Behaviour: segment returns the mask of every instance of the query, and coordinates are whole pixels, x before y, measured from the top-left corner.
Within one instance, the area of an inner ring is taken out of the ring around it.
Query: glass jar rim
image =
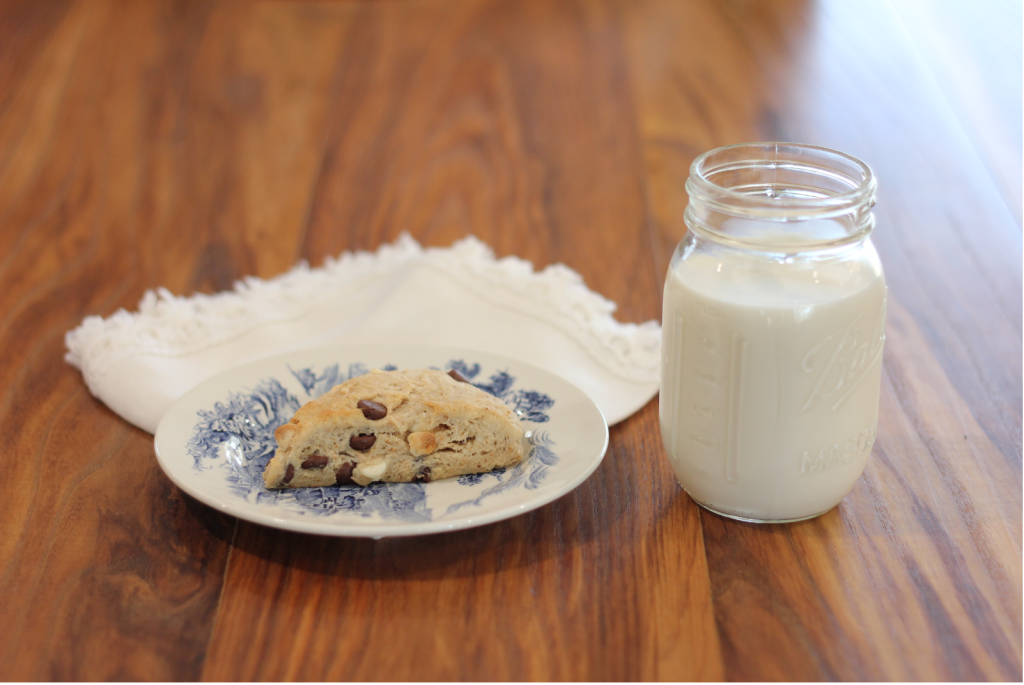
[[[787,142],[756,142],[720,147],[703,153],[692,162],[686,185],[687,194],[717,211],[739,217],[778,221],[792,221],[828,218],[867,211],[872,207],[877,186],[874,174],[868,165],[854,156],[827,147]],[[814,197],[773,196],[741,192],[709,179],[712,172],[730,171],[758,167],[768,169],[778,168],[807,171],[846,185],[850,190]],[[725,160],[714,164],[716,159]]]

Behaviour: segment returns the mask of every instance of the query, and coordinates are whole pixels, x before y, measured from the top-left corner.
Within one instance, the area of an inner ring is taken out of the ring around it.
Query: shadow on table
[[[682,498],[662,498],[662,506],[644,510],[641,520],[622,523],[621,518],[635,513],[644,483],[623,483],[606,461],[593,476],[576,490],[536,510],[506,520],[470,529],[422,536],[385,538],[378,540],[363,538],[339,538],[289,532],[240,521],[234,535],[232,564],[256,561],[256,566],[280,566],[311,574],[372,580],[408,580],[487,575],[516,568],[541,565],[549,559],[570,556],[596,556],[598,547],[606,548],[610,537],[629,537],[622,541],[623,553],[643,535],[642,529],[653,525],[664,513],[661,509],[690,505]],[[189,497],[191,507],[198,512],[206,507]],[[211,534],[223,536],[223,527],[210,527]]]

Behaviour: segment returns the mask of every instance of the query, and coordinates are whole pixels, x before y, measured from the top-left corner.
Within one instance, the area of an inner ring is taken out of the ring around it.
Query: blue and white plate
[[[337,536],[382,537],[428,534],[483,525],[533,510],[573,490],[596,470],[608,446],[607,422],[593,401],[568,381],[535,366],[484,352],[420,346],[355,346],[322,348],[294,352],[240,366],[204,382],[180,398],[164,416],[156,432],[155,447],[159,463],[173,482],[193,497],[228,514],[260,524],[293,531]],[[516,467],[430,482],[272,490],[264,488],[261,472],[276,450],[275,429],[288,421],[299,407],[326,392],[333,386],[376,367],[383,369],[435,368],[443,370],[457,369],[474,385],[494,395],[519,412],[527,434],[524,447],[529,455]]]

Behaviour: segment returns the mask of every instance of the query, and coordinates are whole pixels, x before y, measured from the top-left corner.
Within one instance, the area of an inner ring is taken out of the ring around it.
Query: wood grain
[[[652,444],[649,468],[625,468],[622,448],[613,450],[591,480],[569,495],[538,511],[480,529],[424,538],[372,540],[337,540],[275,533],[242,524],[232,558],[218,625],[250,626],[243,637],[238,630],[216,630],[204,679],[313,680],[604,680],[721,678],[702,555],[680,555],[678,549],[700,549],[699,527],[694,505],[681,497]],[[616,428],[616,441],[621,443],[635,427]],[[655,408],[649,406],[637,419],[653,421]],[[627,585],[616,581],[624,577],[636,578]],[[282,634],[281,624],[294,627]]]
[[[997,680],[1010,678],[1020,663],[1020,645],[1007,636],[1019,634],[1021,594],[1019,520],[1003,520],[997,504],[1004,488],[986,478],[984,463],[1000,456],[963,405],[936,407],[935,396],[954,397],[935,360],[919,354],[924,340],[898,302],[890,311],[878,440],[872,460],[858,485],[838,508],[815,520],[784,527],[736,526],[708,513],[702,517],[729,679],[956,680]],[[757,657],[768,651],[781,657],[768,665]],[[842,588],[841,592],[822,593],[821,587]]]
[[[668,677],[719,677],[703,556],[678,558],[678,538],[690,540],[699,549],[699,522],[692,504],[682,499],[658,450],[657,416],[652,406],[621,428],[603,467],[586,486],[549,507],[480,532],[449,535],[443,541],[297,542],[289,558],[326,557],[303,573],[275,554],[272,562],[288,571],[263,583],[266,547],[232,559],[220,616],[229,625],[260,625],[263,651],[253,659],[249,635],[218,629],[205,679],[228,679],[244,663],[243,677],[258,679],[626,679]],[[645,243],[637,141],[614,133],[631,127],[620,72],[595,66],[615,60],[607,12],[599,5],[518,4],[462,3],[456,11],[439,12],[436,2],[365,7],[356,20],[336,98],[343,112],[332,127],[304,249],[315,254],[336,252],[346,246],[373,247],[407,229],[426,243],[446,244],[472,230],[502,253],[516,253],[542,265],[562,260],[592,283],[634,294],[619,300],[628,317],[657,317],[657,282]],[[684,564],[678,567],[644,564],[642,584],[618,584],[638,555]],[[279,610],[304,612],[303,630],[283,638],[275,628]],[[243,526],[238,544],[265,539],[264,531]],[[332,585],[330,598],[307,594],[309,587]],[[523,618],[517,630],[502,630],[503,623],[515,614]],[[622,654],[612,645],[636,643],[644,650]],[[654,507],[638,511],[631,503],[650,496]],[[708,635],[700,641],[676,641],[674,635]],[[668,507],[674,523],[656,527]],[[312,613],[324,603],[339,611]],[[548,74],[541,69],[545,62],[560,65]],[[594,156],[578,155],[576,146],[589,148]],[[593,108],[603,112],[596,118],[582,116]],[[600,255],[617,253],[614,264]]]
[[[839,508],[814,521],[775,529],[733,523],[705,513],[702,522],[727,676],[730,680],[801,679],[999,679],[1020,677],[1021,663],[1020,614],[1020,236],[1014,218],[912,45],[900,40],[900,25],[888,3],[777,3],[705,5],[657,2],[629,7],[630,51],[654,213],[655,241],[663,264],[683,229],[684,181],[688,164],[702,150],[748,139],[795,139],[850,151],[873,165],[880,182],[876,238],[891,290],[881,423],[875,455],[858,486]],[[938,139],[955,164],[928,164],[923,160]],[[890,621],[893,606],[901,606],[899,622]],[[872,108],[859,103],[870,91]]]
[[[1022,679],[1022,283],[1019,6],[1005,2],[967,13],[955,3],[707,0],[448,0],[241,2],[233,0],[5,0],[0,3],[0,441],[6,477],[0,481],[0,679],[15,680],[1016,680]],[[145,290],[162,286],[177,294],[221,291],[243,275],[274,276],[303,258],[315,264],[344,250],[373,249],[406,231],[425,245],[445,245],[468,234],[541,267],[561,261],[579,272],[591,288],[617,302],[623,322],[658,318],[664,273],[684,227],[685,177],[695,155],[719,145],[767,138],[796,140],[845,150],[871,163],[880,181],[875,241],[887,272],[890,302],[878,438],[869,468],[842,505],[815,520],[784,526],[750,526],[703,512],[679,489],[663,452],[656,400],[613,429],[606,461],[578,490],[537,511],[483,528],[423,538],[349,541],[288,534],[226,518],[179,492],[156,466],[150,439],[90,397],[78,373],[63,362],[63,335],[85,316],[134,307]]]
[[[95,78],[117,62],[114,46],[104,40],[103,28],[111,16],[97,6],[36,3],[7,9],[22,13],[10,29],[33,26],[41,38],[19,57],[21,66],[5,94],[0,122],[0,276],[4,284],[0,302],[0,346],[4,351],[0,374],[4,390],[0,406],[6,477],[0,483],[0,519],[5,527],[0,548],[0,591],[4,596],[4,620],[0,626],[0,671],[6,679],[190,679],[199,675],[216,608],[234,522],[192,502],[169,483],[153,460],[150,437],[130,428],[88,395],[80,380],[62,363],[64,334],[87,311],[105,311],[124,302],[139,262],[131,250],[133,227],[123,218],[133,187],[122,185],[130,170],[114,165],[115,147],[104,135],[105,127],[117,124],[102,115],[109,83]]]

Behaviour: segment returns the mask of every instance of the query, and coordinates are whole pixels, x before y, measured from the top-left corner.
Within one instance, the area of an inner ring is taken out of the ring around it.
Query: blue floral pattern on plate
[[[262,472],[276,450],[274,431],[289,420],[297,409],[307,401],[319,397],[339,383],[370,371],[366,364],[354,363],[343,368],[341,364],[328,365],[317,371],[315,367],[288,370],[301,386],[304,398],[291,394],[279,379],[264,378],[251,389],[232,393],[209,409],[200,409],[187,449],[196,471],[222,468],[232,494],[249,502],[282,506],[299,513],[321,516],[344,515],[416,522],[429,522],[481,504],[487,498],[519,488],[535,490],[559,460],[552,440],[546,432],[528,433],[531,447],[526,458],[513,468],[457,477],[457,484],[466,489],[466,499],[447,506],[443,512],[437,513],[427,506],[427,483],[375,483],[363,488],[355,485],[277,490],[267,490],[263,483]],[[523,422],[546,423],[555,400],[538,390],[516,388],[516,379],[506,371],[494,371],[487,380],[476,381],[481,374],[481,364],[469,364],[461,360],[450,360],[443,368],[457,370],[475,386],[499,398],[519,414]],[[388,370],[397,368],[389,364],[381,368]]]

